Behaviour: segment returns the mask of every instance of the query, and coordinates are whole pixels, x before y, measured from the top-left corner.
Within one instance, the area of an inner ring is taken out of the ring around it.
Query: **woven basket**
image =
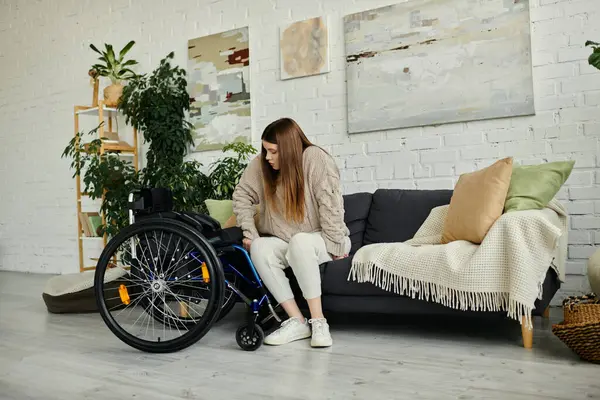
[[[563,302],[564,324],[575,324],[587,322],[600,322],[600,297],[598,297],[593,294],[588,294],[583,296],[573,296],[566,298]]]
[[[563,302],[564,322],[552,325],[552,332],[556,336],[568,347],[582,359],[594,363],[600,363],[600,298],[591,294],[583,296],[566,298]]]

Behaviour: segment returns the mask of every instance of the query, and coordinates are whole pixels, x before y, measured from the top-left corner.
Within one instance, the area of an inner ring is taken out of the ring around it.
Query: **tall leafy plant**
[[[193,125],[185,119],[185,113],[190,109],[189,96],[187,89],[186,71],[180,67],[170,65],[175,53],[172,52],[160,61],[160,65],[150,74],[145,74],[134,77],[124,89],[119,107],[122,111],[126,118],[126,122],[142,132],[145,140],[150,143],[148,155],[148,168],[166,168],[170,166],[182,164],[184,158],[193,142],[192,133]]]
[[[587,40],[589,41],[586,41],[585,46],[591,46],[593,50],[592,54],[588,57],[588,63],[598,69],[600,69],[600,43],[595,42],[591,41]]]
[[[170,64],[175,54],[171,52],[162,60],[157,68],[149,74],[139,75],[131,79],[123,91],[119,107],[125,116],[126,122],[140,131],[149,146],[147,154],[147,165],[143,173],[142,184],[152,187],[169,187],[173,193],[174,206],[180,209],[203,211],[204,190],[206,190],[206,179],[199,169],[203,166],[198,161],[184,161],[185,157],[193,144],[192,131],[194,126],[185,118],[190,106],[187,89],[186,70]]]

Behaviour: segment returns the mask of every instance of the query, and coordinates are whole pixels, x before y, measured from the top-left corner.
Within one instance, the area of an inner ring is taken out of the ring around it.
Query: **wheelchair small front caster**
[[[236,340],[238,344],[243,350],[248,351],[254,351],[258,349],[263,343],[264,339],[264,332],[260,326],[254,323],[253,329],[249,329],[252,327],[248,324],[246,324],[239,327],[236,333]],[[252,334],[250,331],[252,330]]]

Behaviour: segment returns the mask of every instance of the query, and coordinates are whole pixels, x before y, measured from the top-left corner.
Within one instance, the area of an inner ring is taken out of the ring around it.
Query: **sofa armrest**
[[[354,254],[364,243],[364,237],[369,213],[372,201],[372,194],[365,192],[346,195],[343,196],[345,213],[344,214],[344,221],[350,232],[351,248],[350,254]]]

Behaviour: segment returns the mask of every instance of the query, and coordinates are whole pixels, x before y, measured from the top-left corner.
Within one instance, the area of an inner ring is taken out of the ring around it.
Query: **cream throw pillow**
[[[502,214],[511,179],[513,159],[509,157],[498,161],[486,168],[474,172],[461,175],[453,192],[444,226],[442,237],[443,244],[458,240],[465,240],[476,244],[480,244],[493,224]]]

